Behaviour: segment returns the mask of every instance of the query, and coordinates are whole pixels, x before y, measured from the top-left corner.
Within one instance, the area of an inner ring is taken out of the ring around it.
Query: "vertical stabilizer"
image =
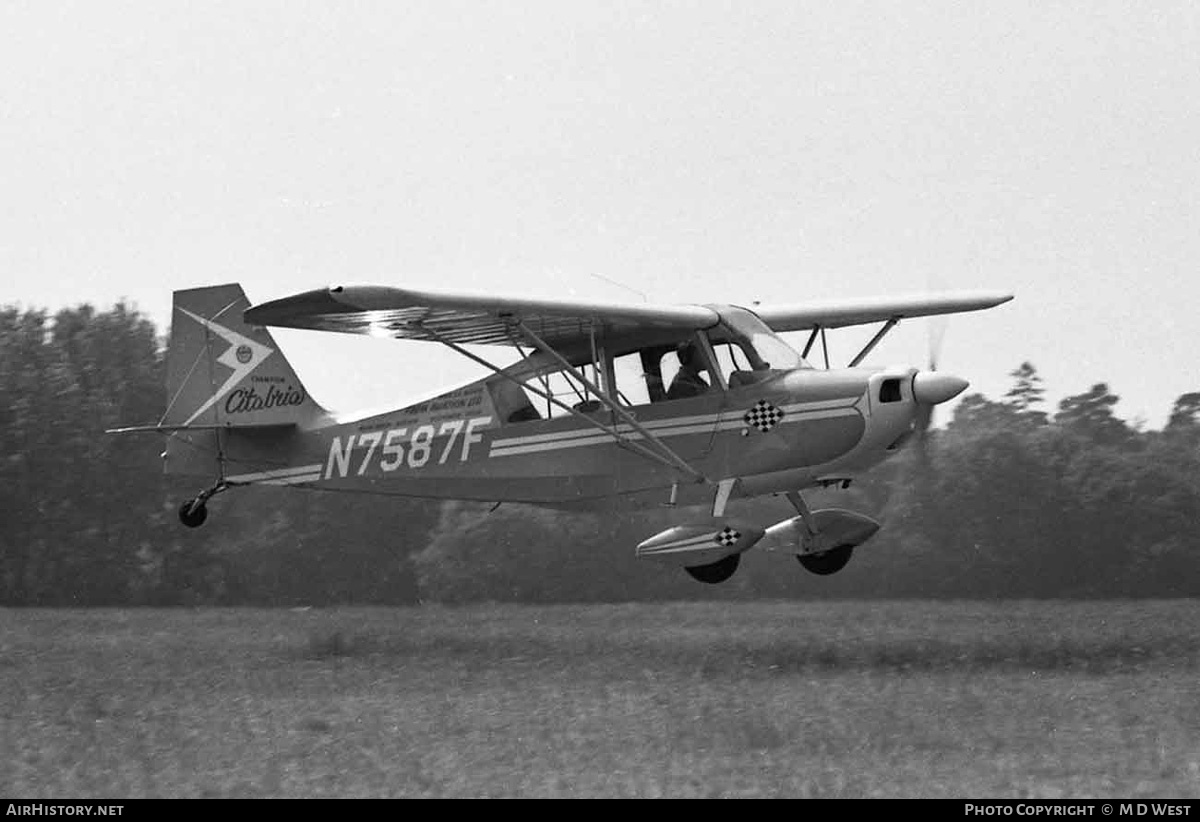
[[[313,401],[267,329],[245,325],[242,316],[249,303],[240,285],[230,284],[175,292],[168,358],[168,406],[160,425],[175,427],[247,427],[309,423],[325,415],[324,410]]]

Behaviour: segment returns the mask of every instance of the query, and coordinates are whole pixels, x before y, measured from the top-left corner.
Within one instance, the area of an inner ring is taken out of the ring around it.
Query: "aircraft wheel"
[[[733,554],[716,562],[707,565],[686,567],[685,570],[695,579],[706,584],[717,584],[728,580],[736,571],[740,562],[740,554]]]
[[[179,510],[179,518],[182,524],[190,528],[196,528],[202,525],[205,521],[207,517],[207,509],[204,503],[192,510],[193,501],[189,500],[182,504]]]
[[[840,571],[850,560],[853,550],[853,546],[843,545],[818,554],[798,555],[797,560],[807,571],[819,575],[829,575]]]

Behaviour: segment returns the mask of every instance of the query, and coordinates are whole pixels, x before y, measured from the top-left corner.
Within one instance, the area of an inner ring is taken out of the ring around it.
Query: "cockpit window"
[[[600,340],[598,345],[565,354],[573,365],[570,369],[548,355],[534,354],[506,370],[505,375],[488,382],[499,415],[507,423],[557,418],[573,414],[612,414],[594,393],[597,389],[623,407],[692,399],[764,380],[779,372],[808,366],[798,354],[753,313],[733,306],[713,306],[721,320],[716,326],[703,331],[675,334],[670,329]]]
[[[628,405],[636,405],[696,397],[711,392],[715,384],[713,371],[704,351],[691,339],[676,344],[646,347],[614,359],[614,373],[619,402]]]
[[[760,372],[765,372],[810,367],[803,358],[754,314],[744,309],[728,306],[722,306],[718,308],[722,322],[708,333],[722,366],[729,369],[731,386],[755,381],[761,377]]]

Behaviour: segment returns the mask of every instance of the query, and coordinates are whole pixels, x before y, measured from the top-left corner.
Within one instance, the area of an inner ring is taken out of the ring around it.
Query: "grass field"
[[[0,610],[0,795],[44,798],[165,796],[502,797],[1200,797],[1200,602],[1175,602],[789,603],[287,610]]]

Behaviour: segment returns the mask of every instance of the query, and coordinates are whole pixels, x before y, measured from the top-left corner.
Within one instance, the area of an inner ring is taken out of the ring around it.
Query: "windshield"
[[[750,361],[750,368],[756,371],[773,370],[785,370],[810,367],[803,358],[754,314],[744,309],[728,306],[723,306],[718,309],[722,321],[719,327],[710,332],[715,341],[736,343]]]

